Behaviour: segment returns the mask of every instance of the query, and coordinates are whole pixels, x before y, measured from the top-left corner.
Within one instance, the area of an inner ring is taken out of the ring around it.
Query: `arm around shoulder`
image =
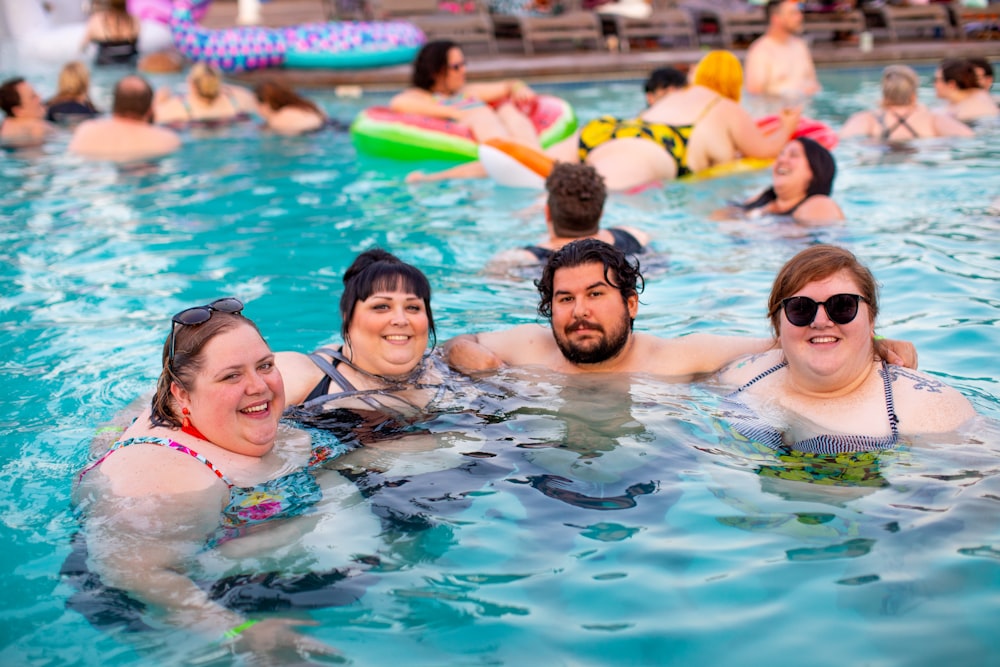
[[[444,358],[451,367],[461,372],[469,373],[495,370],[503,366],[502,360],[491,350],[479,342],[477,334],[463,334],[446,341],[443,347]]]

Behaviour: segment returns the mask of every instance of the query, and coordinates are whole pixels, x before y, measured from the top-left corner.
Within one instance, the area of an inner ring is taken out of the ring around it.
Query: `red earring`
[[[185,427],[191,427],[191,422],[189,417],[190,413],[189,409],[185,406],[181,411],[184,416],[182,420],[182,425]]]

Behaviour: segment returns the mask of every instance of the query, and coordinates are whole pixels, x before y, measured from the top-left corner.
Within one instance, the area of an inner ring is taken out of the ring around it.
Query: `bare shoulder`
[[[838,204],[831,197],[824,195],[814,195],[807,198],[794,213],[794,219],[798,222],[805,224],[820,224],[839,221],[844,219],[844,215]]]
[[[975,410],[967,398],[955,389],[937,378],[915,370],[889,365],[888,369],[900,430],[905,433],[936,433],[953,431],[975,415]]]
[[[504,363],[515,365],[527,365],[541,363],[556,348],[550,328],[539,324],[527,324],[501,331],[481,333],[476,336],[478,342],[499,356]]]
[[[736,359],[721,369],[717,377],[719,383],[728,386],[736,387],[744,385],[762,372],[779,364],[783,358],[780,350],[776,349],[761,353],[746,355]]]
[[[121,497],[143,497],[153,494],[180,494],[206,491],[218,483],[218,478],[204,463],[185,453],[168,446],[147,442],[135,442],[112,453],[100,466],[100,470],[107,479],[108,487],[113,495]],[[163,429],[154,429],[150,432],[166,440],[170,440],[170,431]]]

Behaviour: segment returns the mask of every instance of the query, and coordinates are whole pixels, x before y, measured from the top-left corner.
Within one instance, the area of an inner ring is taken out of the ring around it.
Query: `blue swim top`
[[[821,435],[791,444],[785,443],[783,432],[767,422],[747,405],[740,394],[755,383],[786,366],[788,361],[783,362],[761,373],[733,392],[724,397],[721,404],[726,418],[736,432],[748,439],[776,450],[787,452],[792,451],[832,455],[844,453],[886,450],[895,447],[899,440],[898,419],[895,413],[891,381],[886,363],[882,360],[882,368],[878,371],[883,380],[885,400],[891,434],[886,436],[847,435],[835,434]]]
[[[165,438],[145,436],[115,442],[104,455],[83,469],[79,475],[78,480],[98,466],[114,452],[131,445],[141,443],[163,446],[193,457],[208,467],[229,488],[229,501],[223,510],[221,524],[225,534],[215,538],[214,543],[234,536],[234,531],[270,520],[301,515],[322,498],[322,492],[311,471],[332,456],[332,450],[325,447],[314,448],[309,462],[306,467],[251,487],[241,487],[236,485],[219,469],[204,456],[184,445]]]

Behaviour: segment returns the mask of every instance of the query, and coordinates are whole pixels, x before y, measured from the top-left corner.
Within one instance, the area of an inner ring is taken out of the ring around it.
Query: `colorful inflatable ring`
[[[432,118],[420,115],[398,113],[384,107],[371,107],[361,112],[351,124],[351,136],[358,152],[402,160],[427,160],[432,159],[463,162],[478,159],[479,147],[467,127],[448,120]],[[537,129],[542,146],[548,147],[572,135],[578,123],[572,108],[567,102],[554,96],[540,95],[526,112]]]
[[[207,5],[212,0],[175,0],[170,20],[170,26],[176,48],[185,56],[193,61],[209,63],[226,72],[242,71],[283,66],[289,67],[341,69],[385,66],[411,62],[425,39],[423,33],[412,24],[404,22],[339,22],[306,24],[281,28],[268,28],[252,26],[218,30],[205,29],[195,22],[194,13]]]

